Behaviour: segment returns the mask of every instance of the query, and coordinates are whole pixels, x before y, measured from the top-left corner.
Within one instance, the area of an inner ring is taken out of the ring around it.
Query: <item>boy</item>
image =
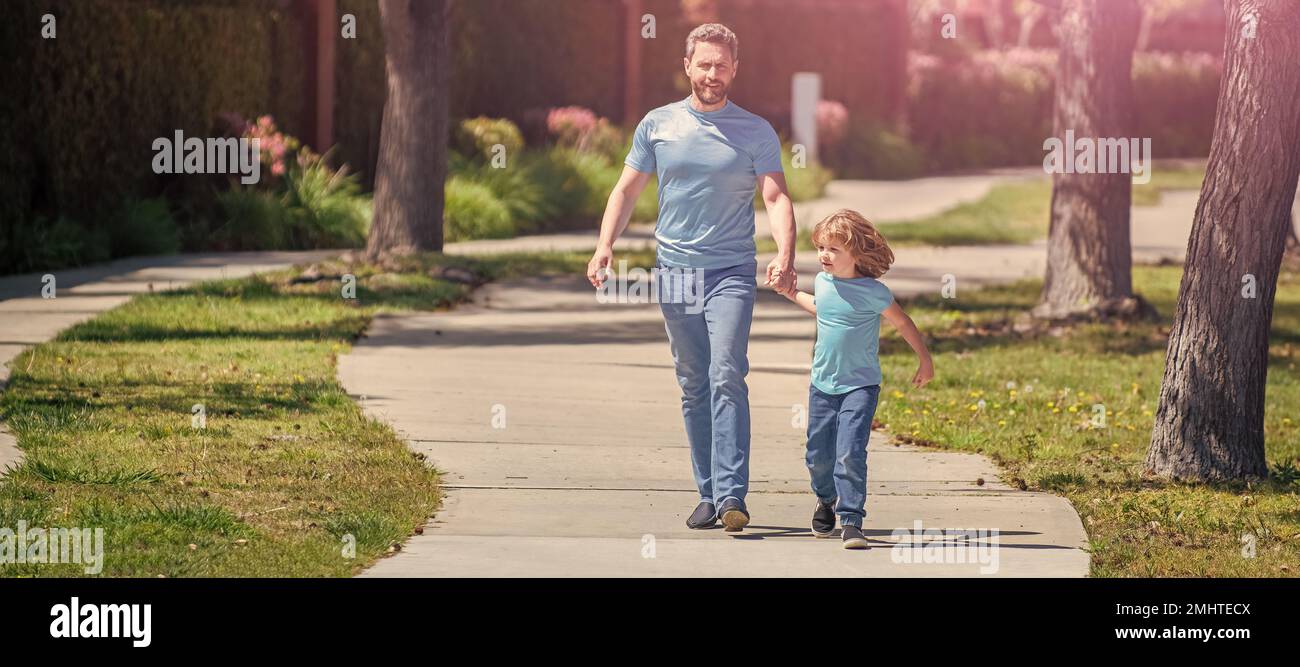
[[[870,548],[861,530],[864,515],[867,475],[867,447],[882,380],[878,352],[879,327],[882,316],[894,326],[918,356],[919,367],[911,382],[920,389],[934,377],[931,356],[915,324],[894,300],[891,291],[877,279],[886,272],[894,260],[893,252],[877,229],[858,212],[842,208],[815,225],[812,236],[821,265],[812,296],[791,287],[781,294],[817,317],[817,332],[810,384],[806,461],[818,503],[811,524],[816,537],[829,537],[834,531],[836,513],[840,519],[844,549]]]

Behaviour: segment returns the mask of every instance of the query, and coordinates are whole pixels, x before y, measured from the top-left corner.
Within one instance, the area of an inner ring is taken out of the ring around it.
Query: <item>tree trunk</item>
[[[443,249],[444,182],[447,175],[449,109],[448,100],[450,61],[448,14],[450,0],[378,0],[386,51],[387,98],[384,109],[375,184],[374,219],[367,244],[367,256],[372,259]]]
[[[1146,466],[1151,474],[1178,479],[1201,481],[1262,478],[1267,475],[1263,429],[1269,334],[1276,284],[1300,170],[1300,4],[1292,0],[1229,0],[1224,67],[1211,152],[1192,228]],[[1248,37],[1245,28],[1249,11],[1258,19],[1254,37]]]
[[[1127,173],[1054,173],[1046,275],[1041,301],[1033,314],[1050,319],[1082,315],[1131,315],[1141,311],[1131,289],[1131,256],[1130,233],[1131,175]],[[1092,138],[1126,139],[1131,135],[1133,112],[1131,72],[1138,9],[1135,0],[1063,0],[1059,12],[1059,58],[1055,97],[1054,134],[1063,143],[1069,129],[1077,139]],[[1075,152],[1075,146],[1065,145],[1064,152]]]

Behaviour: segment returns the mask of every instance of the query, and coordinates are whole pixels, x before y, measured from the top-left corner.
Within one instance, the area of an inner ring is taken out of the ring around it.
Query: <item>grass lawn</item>
[[[1035,304],[1042,284],[1038,280],[966,292],[951,302],[937,297],[912,300],[907,310],[932,339],[937,380],[921,391],[906,384],[916,366],[909,347],[888,328],[881,347],[886,382],[877,416],[894,434],[920,442],[988,454],[1004,468],[1004,479],[1020,487],[1065,495],[1078,511],[1090,538],[1093,576],[1294,576],[1300,567],[1300,484],[1295,466],[1300,453],[1300,370],[1300,272],[1283,271],[1276,300],[1266,407],[1267,457],[1275,477],[1264,484],[1199,486],[1144,479],[1141,473],[1157,404],[1169,323],[1172,317],[1182,267],[1134,267],[1134,287],[1155,304],[1164,320],[1156,325],[1095,324],[1017,335],[1007,322]],[[1243,557],[1243,536],[1253,536],[1254,558]],[[1106,410],[1104,426],[1094,423],[1095,404]]]
[[[24,463],[0,481],[0,526],[104,528],[104,576],[349,576],[410,535],[439,507],[438,474],[411,453],[387,426],[367,419],[336,381],[335,362],[376,313],[387,310],[448,308],[469,294],[468,286],[428,276],[431,269],[446,265],[470,268],[491,279],[553,271],[577,272],[591,256],[586,253],[505,254],[488,261],[433,254],[384,267],[323,262],[318,282],[293,282],[302,269],[237,280],[209,282],[178,291],[139,296],[28,351],[12,362],[10,386],[0,397],[0,414],[25,451]],[[84,566],[69,564],[0,564],[1,576],[85,576]],[[341,299],[339,276],[350,271],[357,277],[357,300]],[[206,427],[192,428],[191,406],[204,405]],[[346,535],[355,537],[355,558],[343,557]]]
[[[913,220],[891,221],[873,221],[893,246],[901,246],[921,244],[942,246],[965,245],[1020,244],[1046,237],[1050,220],[1051,180],[1044,178],[1035,180],[996,185],[980,200],[955,206],[938,214]],[[1150,183],[1133,187],[1133,206],[1158,206],[1164,190],[1198,189],[1204,177],[1204,164],[1178,163],[1156,163]],[[759,252],[776,252],[776,244],[770,237],[757,239]],[[800,231],[798,249],[812,250],[810,231]],[[802,221],[810,225],[815,221]]]

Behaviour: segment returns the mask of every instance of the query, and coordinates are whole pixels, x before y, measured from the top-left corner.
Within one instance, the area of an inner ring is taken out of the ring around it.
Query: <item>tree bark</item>
[[[1127,173],[1066,173],[1054,172],[1046,276],[1040,304],[1033,313],[1038,317],[1053,318],[1098,314],[1125,316],[1143,311],[1132,294],[1130,229],[1131,175]],[[1138,9],[1135,0],[1062,0],[1059,12],[1059,56],[1055,95],[1054,134],[1063,143],[1069,129],[1076,138],[1129,138],[1133,122],[1131,71]],[[1064,151],[1075,152],[1075,146],[1066,145]]]
[[[375,184],[374,219],[367,244],[367,256],[372,259],[443,249],[444,182],[447,175],[449,109],[450,57],[448,14],[450,0],[378,0],[386,53],[387,98],[384,109]]]
[[[1150,474],[1191,481],[1252,480],[1267,477],[1263,425],[1269,337],[1276,284],[1300,170],[1300,4],[1292,0],[1227,0],[1227,36],[1217,115],[1207,172],[1195,214],[1169,343],[1157,412],[1146,464]],[[1245,26],[1251,11],[1257,19],[1253,38],[1246,35]],[[1248,295],[1248,285],[1254,285],[1254,298]]]

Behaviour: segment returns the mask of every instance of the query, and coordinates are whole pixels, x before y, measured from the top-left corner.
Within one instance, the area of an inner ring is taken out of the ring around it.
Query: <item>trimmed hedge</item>
[[[1056,53],[1050,50],[1014,50],[1005,52],[982,52],[954,64],[924,55],[913,56],[907,118],[910,140],[925,158],[928,171],[1036,164],[1043,159],[1042,141],[1051,136]],[[1209,154],[1222,61],[1207,54],[1136,53],[1133,68],[1135,115],[1130,136],[1150,137],[1157,158],[1197,157]]]
[[[5,20],[0,22],[0,78],[6,82],[0,105],[0,218],[0,264],[7,272],[18,270],[14,245],[34,235],[19,229],[61,217],[75,220],[89,232],[108,231],[115,217],[103,213],[121,208],[132,198],[168,197],[188,204],[212,196],[211,182],[204,178],[153,174],[153,140],[181,130],[187,136],[212,136],[216,114],[230,110],[248,116],[271,112],[287,129],[297,127],[302,114],[302,27],[273,0],[48,0],[7,6]],[[46,40],[40,36],[41,16],[48,12],[57,18],[57,38]]]

